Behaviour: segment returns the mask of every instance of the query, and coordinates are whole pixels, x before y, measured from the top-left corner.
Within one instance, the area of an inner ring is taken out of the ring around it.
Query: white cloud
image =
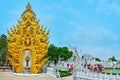
[[[120,16],[120,6],[115,0],[112,4],[108,4],[108,8],[113,12]]]
[[[79,26],[79,25],[75,27],[77,31],[76,30],[76,35],[79,35],[77,37],[79,38],[84,36],[85,37],[89,39],[93,39],[95,41],[96,40],[109,38],[110,39],[116,41],[119,39],[119,35],[113,34],[115,33],[111,33],[113,32],[108,29],[106,29],[102,27],[96,27],[98,26],[94,27],[91,27],[93,28],[86,26]]]
[[[119,46],[120,47],[119,45],[120,41],[119,43],[120,39],[120,35],[118,35],[114,33],[110,30],[103,27],[97,27],[99,26],[94,27],[84,26],[78,25],[73,22],[71,22],[70,21],[69,26],[70,24],[69,29],[70,27],[69,31],[65,31],[63,37],[64,37],[64,41],[69,44],[77,47],[79,51],[81,49],[82,49],[87,52],[88,51],[90,50],[91,51],[93,56],[100,56],[100,57],[104,54],[106,54],[105,59],[109,54],[110,56],[114,53],[117,53],[114,55],[118,55],[120,53],[119,48],[120,50]]]
[[[98,4],[96,7],[96,11],[106,13],[108,15],[110,15],[114,13],[115,14],[119,16],[120,16],[120,5],[118,1],[119,0],[112,0],[110,3],[110,0],[98,0],[97,4]]]
[[[10,13],[8,14],[13,15],[19,15],[20,12],[17,10],[12,10],[8,12]]]
[[[62,15],[62,13],[71,15],[72,16],[79,16],[80,18],[81,14],[80,11],[74,8],[74,5],[73,7],[72,2],[71,4],[69,0],[64,0],[66,1],[61,1],[60,3],[56,2],[53,2],[49,5],[45,7],[46,10],[53,11],[53,14],[59,12],[57,13],[61,13]],[[57,16],[58,16],[58,15],[57,14]]]
[[[68,30],[70,31],[66,33],[68,34],[64,34],[63,36],[67,36],[65,40],[68,40],[65,42],[67,42],[74,46],[77,46],[79,52],[80,49],[83,49],[83,53],[89,52],[90,51],[92,55],[98,57],[102,59],[106,59],[112,56],[114,56],[118,58],[116,59],[120,59],[118,56],[120,53],[119,48],[120,50],[119,46],[120,47],[119,45],[120,41],[119,43],[120,39],[120,35],[114,33],[110,30],[106,28],[102,27],[95,26],[95,27],[84,26],[78,25],[73,22],[71,22],[68,24],[72,27],[73,27],[72,31]],[[103,56],[104,54],[104,58]]]

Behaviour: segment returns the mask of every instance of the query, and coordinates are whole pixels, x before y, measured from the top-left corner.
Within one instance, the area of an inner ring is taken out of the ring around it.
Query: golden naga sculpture
[[[19,73],[21,73],[27,70],[30,70],[31,73],[37,73],[41,72],[42,68],[48,59],[49,58],[45,58],[46,54],[47,54],[49,42],[48,43],[48,39],[49,29],[47,32],[45,27],[44,29],[43,26],[39,25],[39,20],[36,19],[36,15],[35,14],[32,10],[30,5],[28,2],[28,4],[25,11],[24,11],[22,15],[21,20],[18,20],[18,24],[12,28],[8,32],[9,37],[8,38],[8,51],[9,53],[7,57],[11,64],[14,72]]]

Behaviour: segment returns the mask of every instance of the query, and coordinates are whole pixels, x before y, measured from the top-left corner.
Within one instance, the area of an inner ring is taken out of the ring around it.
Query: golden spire
[[[28,3],[26,7],[26,9],[22,14],[22,19],[26,19],[26,17],[30,16],[30,17],[35,19],[36,17],[35,13],[33,12],[31,6],[29,2]]]
[[[26,10],[31,10],[31,6],[29,2],[28,3],[27,7],[26,5]]]

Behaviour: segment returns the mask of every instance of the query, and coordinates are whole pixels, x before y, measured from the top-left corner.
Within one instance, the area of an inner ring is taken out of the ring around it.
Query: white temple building
[[[69,46],[69,51],[72,51],[73,53],[73,54],[71,58],[66,61],[70,62],[74,62],[76,60],[80,61],[80,54],[78,52],[76,47],[73,47]]]

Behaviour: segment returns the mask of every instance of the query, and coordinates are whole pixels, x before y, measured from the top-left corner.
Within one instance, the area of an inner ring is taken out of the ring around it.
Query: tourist
[[[74,68],[74,65],[72,64],[70,66],[72,72]]]
[[[91,63],[90,68],[90,69],[93,73],[94,71],[94,67]]]
[[[98,71],[97,66],[97,64],[94,64],[94,72],[97,72]]]
[[[67,64],[67,69],[69,72],[69,64]]]

